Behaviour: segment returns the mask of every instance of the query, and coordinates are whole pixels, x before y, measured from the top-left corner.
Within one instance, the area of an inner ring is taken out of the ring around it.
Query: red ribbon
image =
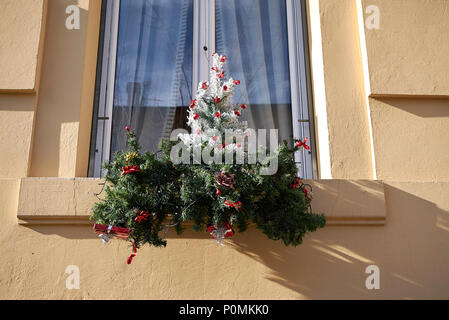
[[[137,254],[137,249],[134,242],[132,242],[133,249],[133,253],[130,253],[132,254],[128,257],[127,262],[127,264],[131,264],[131,263],[133,259]]]
[[[303,147],[307,150],[311,149],[309,148],[311,147],[306,144],[306,143],[308,139],[308,137],[304,138],[304,139],[302,142],[301,140],[297,141],[296,145],[298,148]]]
[[[148,220],[149,215],[149,211],[145,210],[141,210],[143,211],[140,211],[139,215],[134,219],[136,222],[140,223],[144,220]]]

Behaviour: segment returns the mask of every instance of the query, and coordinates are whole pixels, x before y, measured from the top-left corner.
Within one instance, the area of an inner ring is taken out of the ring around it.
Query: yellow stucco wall
[[[161,298],[223,299],[400,298],[449,298],[449,276],[447,272],[449,243],[449,122],[447,42],[441,38],[448,32],[447,1],[441,0],[363,0],[363,9],[372,3],[380,8],[380,29],[364,31],[365,43],[359,31],[360,13],[357,9],[357,0],[319,0],[327,115],[331,172],[334,179],[372,179],[374,172],[384,185],[386,221],[384,225],[331,225],[306,237],[304,244],[296,248],[286,248],[280,243],[269,240],[256,229],[238,234],[224,247],[219,247],[204,233],[186,232],[182,238],[169,233],[166,249],[142,248],[132,265],[127,266],[125,260],[130,250],[126,242],[114,240],[104,247],[88,225],[20,225],[17,216],[19,203],[26,201],[28,212],[38,211],[40,204],[31,194],[19,194],[21,178],[29,176],[42,177],[43,186],[48,178],[83,176],[86,172],[98,33],[100,1],[57,0],[48,2],[38,14],[34,7],[38,1],[4,1],[0,17],[31,11],[34,18],[29,38],[12,27],[8,36],[0,38],[0,48],[5,48],[11,39],[21,39],[23,46],[10,47],[9,58],[0,57],[0,201],[0,299],[42,298],[129,299]],[[81,8],[81,30],[65,30],[65,9],[71,3]],[[365,268],[372,263],[380,267],[381,290],[367,290]],[[73,264],[80,268],[80,290],[69,290],[65,288],[66,267]],[[54,201],[60,206],[72,206],[79,197],[76,192],[67,192]],[[16,70],[26,70],[26,77],[4,71],[5,60]],[[350,205],[351,198],[340,194],[325,201],[342,201]],[[362,214],[363,206],[370,206],[362,192],[357,204]],[[53,189],[49,188],[46,200],[51,201]],[[371,152],[370,123],[372,127],[373,156]],[[28,58],[18,61],[11,53]],[[32,52],[20,52],[24,48],[33,48]]]
[[[327,120],[329,131],[329,142],[332,178],[349,179],[373,179],[373,168],[369,139],[369,129],[366,105],[364,84],[357,15],[356,1],[348,0],[339,1],[331,0],[320,0],[320,12],[323,54],[323,62],[326,92]]]
[[[408,98],[392,98],[370,99],[370,103],[372,115],[375,151],[378,178],[384,180],[411,181],[449,181],[449,99],[427,99],[410,97]]]
[[[59,0],[49,2],[48,9],[46,38],[42,69],[41,85],[37,110],[31,168],[30,175],[44,177],[72,177],[76,175],[86,176],[90,137],[90,132],[96,64],[96,54],[98,43],[99,18],[101,1],[94,1]],[[68,5],[77,5],[80,9],[80,29],[69,30],[64,26],[68,16],[65,11]],[[92,13],[89,21],[88,11]]]
[[[0,93],[0,117],[1,121],[0,132],[1,154],[0,159],[0,178],[15,178],[27,176],[29,164],[32,140],[34,116],[35,114],[35,104],[36,94],[31,94]]]
[[[447,272],[449,241],[449,183],[386,182],[387,222],[384,226],[329,226],[308,236],[302,245],[292,248],[268,239],[256,229],[237,234],[225,247],[218,246],[207,234],[188,231],[181,237],[169,233],[167,247],[163,249],[143,247],[131,265],[127,265],[125,261],[131,250],[126,241],[114,240],[104,247],[89,226],[20,226],[15,215],[18,184],[16,180],[0,180],[1,209],[0,239],[2,259],[0,266],[0,299],[42,298],[51,299],[276,299],[296,299],[359,298],[363,299],[390,298],[449,298],[448,290],[449,276]],[[366,290],[365,285],[365,268],[372,263],[380,267],[380,290]],[[66,277],[65,270],[68,265],[77,265],[80,270],[80,290],[68,290],[65,285]]]
[[[2,14],[0,21],[0,32],[1,36],[0,47],[0,91],[14,90],[21,92],[27,91],[32,92],[36,89],[37,70],[39,62],[39,49],[41,37],[42,24],[46,22],[42,17],[45,11],[46,0],[4,0],[0,2],[0,11]]]
[[[0,2],[0,9],[1,15],[0,26],[0,117],[2,124],[0,131],[0,138],[2,154],[0,158],[0,178],[14,178],[27,176],[29,171],[33,137],[33,131],[38,95],[45,35],[47,0],[37,0],[32,2],[24,0],[6,0]]]
[[[449,96],[449,82],[447,78],[447,72],[449,68],[449,61],[447,57],[449,50],[449,44],[447,37],[449,30],[449,1],[443,0],[363,0],[364,6],[374,5],[379,8],[380,18],[380,29],[366,29],[366,33],[369,73],[371,85],[371,93],[377,95],[430,95]]]

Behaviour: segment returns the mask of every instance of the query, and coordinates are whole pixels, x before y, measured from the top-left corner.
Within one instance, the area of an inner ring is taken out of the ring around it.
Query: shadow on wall
[[[78,127],[80,116],[81,95],[88,13],[84,1],[70,0],[48,1],[47,20],[43,60],[40,83],[39,96],[36,116],[35,133],[30,176],[44,176],[48,177],[63,176],[74,176],[76,153],[76,148],[78,141]],[[80,9],[80,29],[68,30],[65,25],[67,17],[66,8],[70,5],[77,5]]]
[[[425,97],[419,98],[376,98],[376,100],[380,101],[387,105],[395,107],[401,110],[406,112],[411,113],[419,117],[428,118],[449,118],[449,99],[445,97],[440,99],[439,98]]]
[[[208,250],[230,250],[233,258],[221,260],[217,259],[207,261],[207,267],[233,269],[240,253],[261,264],[250,273],[260,278],[274,282],[295,292],[300,296],[313,299],[343,299],[358,298],[365,299],[380,298],[393,299],[432,298],[436,299],[449,298],[449,276],[447,272],[449,243],[449,212],[438,207],[432,202],[420,198],[415,194],[434,194],[437,189],[429,190],[429,184],[423,184],[417,188],[417,183],[398,187],[386,183],[387,223],[383,226],[329,226],[307,236],[303,244],[297,247],[286,247],[280,242],[267,239],[260,231],[253,228],[243,233],[237,233],[233,240],[226,243],[227,248],[213,246]],[[45,234],[57,234],[63,237],[73,239],[96,239],[90,227],[56,227],[34,226],[32,230]],[[373,264],[380,268],[380,290],[368,290],[364,285],[368,276],[365,272],[366,267]],[[204,260],[192,261],[192,251],[176,249],[178,236],[171,231],[168,233],[169,242],[168,246],[189,263],[201,265]],[[199,233],[187,229],[182,238],[204,239],[204,246],[195,249],[202,250],[213,242],[205,232]],[[161,251],[152,251],[152,256],[160,255],[158,259],[162,258],[168,248]],[[254,288],[240,288],[257,292],[259,284],[254,282]],[[203,252],[205,260],[208,252]],[[444,190],[449,190],[449,183]]]
[[[392,181],[449,181],[449,170],[447,170],[449,162],[449,99],[433,99],[429,97],[423,97],[414,99],[397,97],[399,98],[370,99],[371,116],[373,124],[373,137],[376,162],[377,177],[381,180]]]
[[[449,257],[446,253],[449,248],[449,214],[432,203],[396,188],[386,185],[388,223],[384,226],[338,227],[329,227],[315,234],[309,235],[304,244],[296,248],[288,248],[279,243],[271,243],[262,239],[254,240],[254,236],[248,237],[242,236],[233,246],[242,253],[260,261],[271,270],[270,280],[277,282],[309,298],[318,299],[325,298],[448,298],[449,277],[446,273]],[[373,264],[380,268],[380,290],[366,290],[365,281],[368,276],[365,272],[366,267]]]

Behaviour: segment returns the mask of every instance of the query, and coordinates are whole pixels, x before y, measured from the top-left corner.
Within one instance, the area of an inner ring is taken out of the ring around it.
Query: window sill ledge
[[[19,197],[17,215],[20,224],[25,225],[89,225],[93,223],[89,218],[93,204],[98,200],[94,194],[101,192],[103,179],[91,178],[22,178],[20,184]],[[313,212],[326,214],[327,225],[383,225],[386,221],[386,211],[384,191],[384,186],[381,181],[369,180],[308,180],[304,181],[313,187],[313,197],[312,206]]]

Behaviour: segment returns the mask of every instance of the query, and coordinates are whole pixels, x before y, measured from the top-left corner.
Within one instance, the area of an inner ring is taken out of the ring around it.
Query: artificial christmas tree
[[[141,152],[135,135],[127,126],[128,150],[119,151],[111,162],[105,164],[106,174],[105,200],[97,203],[93,209],[92,219],[103,224],[129,228],[129,239],[133,245],[133,252],[128,260],[129,264],[141,245],[148,243],[155,246],[166,246],[166,240],[159,234],[165,229],[173,226],[178,233],[182,232],[184,222],[191,221],[195,230],[207,230],[218,242],[234,234],[234,228],[241,232],[252,222],[271,239],[283,241],[285,245],[299,245],[305,234],[325,225],[324,215],[310,213],[311,192],[297,175],[297,167],[292,154],[302,148],[309,148],[305,139],[296,141],[291,149],[285,141],[270,158],[278,163],[277,171],[271,175],[261,174],[269,165],[268,161],[259,161],[261,151],[266,159],[266,150],[258,150],[255,156],[245,149],[242,142],[252,133],[239,118],[247,106],[232,103],[232,92],[241,82],[231,78],[223,82],[224,74],[223,67],[227,58],[214,53],[209,82],[200,82],[196,98],[190,102],[187,124],[192,129],[190,133],[179,134],[182,145],[189,152],[187,161],[181,162],[173,161],[173,151],[177,141],[161,141],[161,153]],[[203,155],[206,151],[215,160],[231,155],[231,162],[204,162],[195,157],[195,151]],[[232,130],[232,139],[228,142],[226,134]]]

